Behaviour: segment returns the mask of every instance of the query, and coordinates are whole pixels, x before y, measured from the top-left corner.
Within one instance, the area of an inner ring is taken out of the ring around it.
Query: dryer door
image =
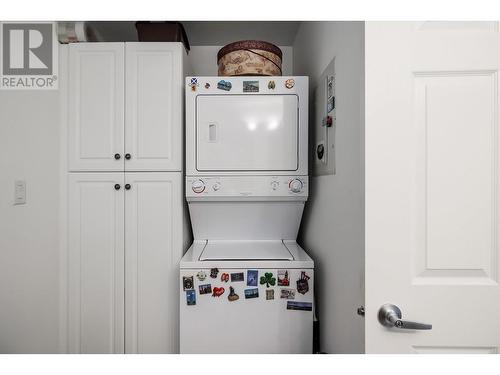
[[[298,97],[294,95],[198,95],[196,105],[196,138],[197,142],[196,165],[198,171],[296,171],[298,167]]]

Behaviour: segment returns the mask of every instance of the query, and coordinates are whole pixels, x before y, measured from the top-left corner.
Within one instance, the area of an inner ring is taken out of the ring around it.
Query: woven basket
[[[251,40],[245,41],[240,41],[229,44],[220,49],[217,55],[218,71],[219,76],[282,76],[282,52],[279,47],[267,42]]]

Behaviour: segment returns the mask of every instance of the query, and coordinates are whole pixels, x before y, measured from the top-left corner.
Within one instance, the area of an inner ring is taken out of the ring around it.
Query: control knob
[[[198,194],[203,193],[205,190],[205,185],[203,181],[201,180],[194,180],[192,184],[192,191]]]
[[[303,183],[301,180],[297,179],[294,179],[289,182],[289,189],[294,193],[299,193],[301,192],[303,187]]]

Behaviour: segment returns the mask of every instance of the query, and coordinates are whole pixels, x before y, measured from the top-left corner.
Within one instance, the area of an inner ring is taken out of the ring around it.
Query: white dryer
[[[308,77],[187,77],[186,82],[186,193],[195,241],[180,262],[180,353],[311,353],[313,342],[313,308],[314,263],[296,241],[305,202],[308,196]]]

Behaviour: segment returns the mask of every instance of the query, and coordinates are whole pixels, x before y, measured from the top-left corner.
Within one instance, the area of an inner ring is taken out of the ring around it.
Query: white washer
[[[186,193],[194,235],[194,243],[182,259],[180,265],[180,353],[311,353],[313,342],[313,307],[314,262],[295,242],[308,192],[307,157],[308,77],[187,77],[186,82]],[[215,267],[219,271],[213,279],[210,274]]]

